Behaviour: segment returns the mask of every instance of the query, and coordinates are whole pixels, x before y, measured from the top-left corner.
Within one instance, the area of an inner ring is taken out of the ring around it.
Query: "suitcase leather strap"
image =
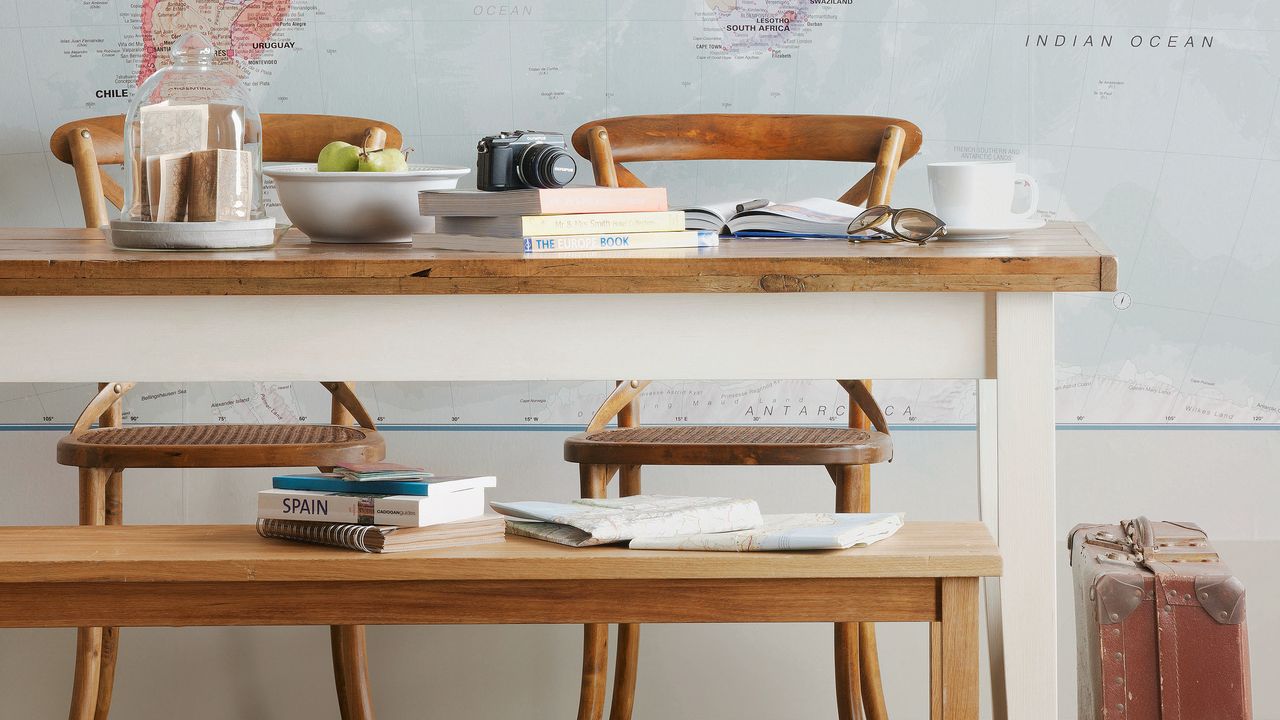
[[[1153,568],[1154,578],[1155,604],[1157,620],[1158,672],[1161,713],[1161,720],[1182,720],[1181,715],[1180,680],[1178,656],[1178,625],[1176,621],[1176,592],[1168,589],[1163,580],[1163,574]],[[1169,592],[1174,594],[1175,598],[1170,598]]]
[[[1154,603],[1157,626],[1157,667],[1161,713],[1161,720],[1181,720],[1181,694],[1178,655],[1178,625],[1176,619],[1176,607],[1184,603],[1178,592],[1166,586],[1165,579],[1172,574],[1171,569],[1166,563],[1158,561],[1156,549],[1157,543],[1152,525],[1146,517],[1140,517],[1123,524],[1138,562],[1154,574]]]

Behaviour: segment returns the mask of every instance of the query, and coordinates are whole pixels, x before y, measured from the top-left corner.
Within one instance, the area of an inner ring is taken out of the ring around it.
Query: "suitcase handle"
[[[1136,552],[1139,556],[1139,562],[1155,555],[1155,533],[1151,521],[1145,516],[1140,516],[1125,523],[1125,530]]]

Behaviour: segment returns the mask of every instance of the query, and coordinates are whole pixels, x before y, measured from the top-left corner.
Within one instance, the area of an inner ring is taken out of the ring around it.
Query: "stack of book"
[[[718,232],[703,230],[686,230],[684,212],[668,208],[665,188],[621,188],[577,187],[572,188],[511,190],[496,192],[447,190],[420,192],[420,214],[436,217],[436,232],[414,234],[415,244],[429,249],[532,253],[575,251],[711,247],[719,244]]]
[[[376,553],[418,550],[500,541],[505,531],[501,517],[485,514],[484,489],[497,485],[493,476],[435,476],[422,469],[387,463],[337,466],[335,472],[284,475],[273,478],[273,488],[258,492],[258,533],[264,536],[344,547]]]

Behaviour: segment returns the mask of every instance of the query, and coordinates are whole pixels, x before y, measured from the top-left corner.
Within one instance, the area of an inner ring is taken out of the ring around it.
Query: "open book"
[[[492,502],[490,507],[507,517],[507,534],[530,537],[575,547],[582,547],[628,541],[638,537],[662,537],[703,533],[719,533],[758,527],[762,521],[758,506],[754,500],[717,497],[688,497],[649,495],[639,495],[612,499],[581,499],[568,503],[532,501],[516,502]]]
[[[840,549],[868,545],[893,535],[903,525],[903,515],[898,513],[860,513],[840,514],[803,514],[765,515],[761,527],[733,532],[705,533],[668,537],[637,537],[628,545],[632,549],[724,551],[779,551]]]
[[[810,236],[847,236],[850,222],[866,208],[823,198],[807,198],[784,203],[770,203],[758,208],[759,201],[731,201],[684,208],[686,228],[715,230],[723,234],[766,234]]]

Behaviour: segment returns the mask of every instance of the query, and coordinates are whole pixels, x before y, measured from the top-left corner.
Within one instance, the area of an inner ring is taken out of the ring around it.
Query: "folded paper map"
[[[190,190],[186,219],[193,222],[212,222],[249,220],[251,207],[252,154],[247,151],[220,149],[196,150],[191,153]]]
[[[492,502],[490,507],[507,517],[508,534],[530,537],[575,547],[589,546],[627,541],[637,537],[651,538],[728,532],[758,527],[763,520],[755,500],[718,497],[695,497],[638,495],[613,499],[580,499],[568,504],[534,501],[510,502]]]
[[[190,183],[191,152],[151,155],[146,158],[147,187],[149,195],[150,217],[153,221],[164,222],[181,222],[186,220]]]
[[[635,537],[628,546],[632,549],[727,551],[777,551],[839,549],[868,545],[893,535],[903,525],[903,515],[898,513],[862,513],[840,514],[821,513],[815,514],[764,515],[762,526],[734,532],[704,533],[666,537]]]

